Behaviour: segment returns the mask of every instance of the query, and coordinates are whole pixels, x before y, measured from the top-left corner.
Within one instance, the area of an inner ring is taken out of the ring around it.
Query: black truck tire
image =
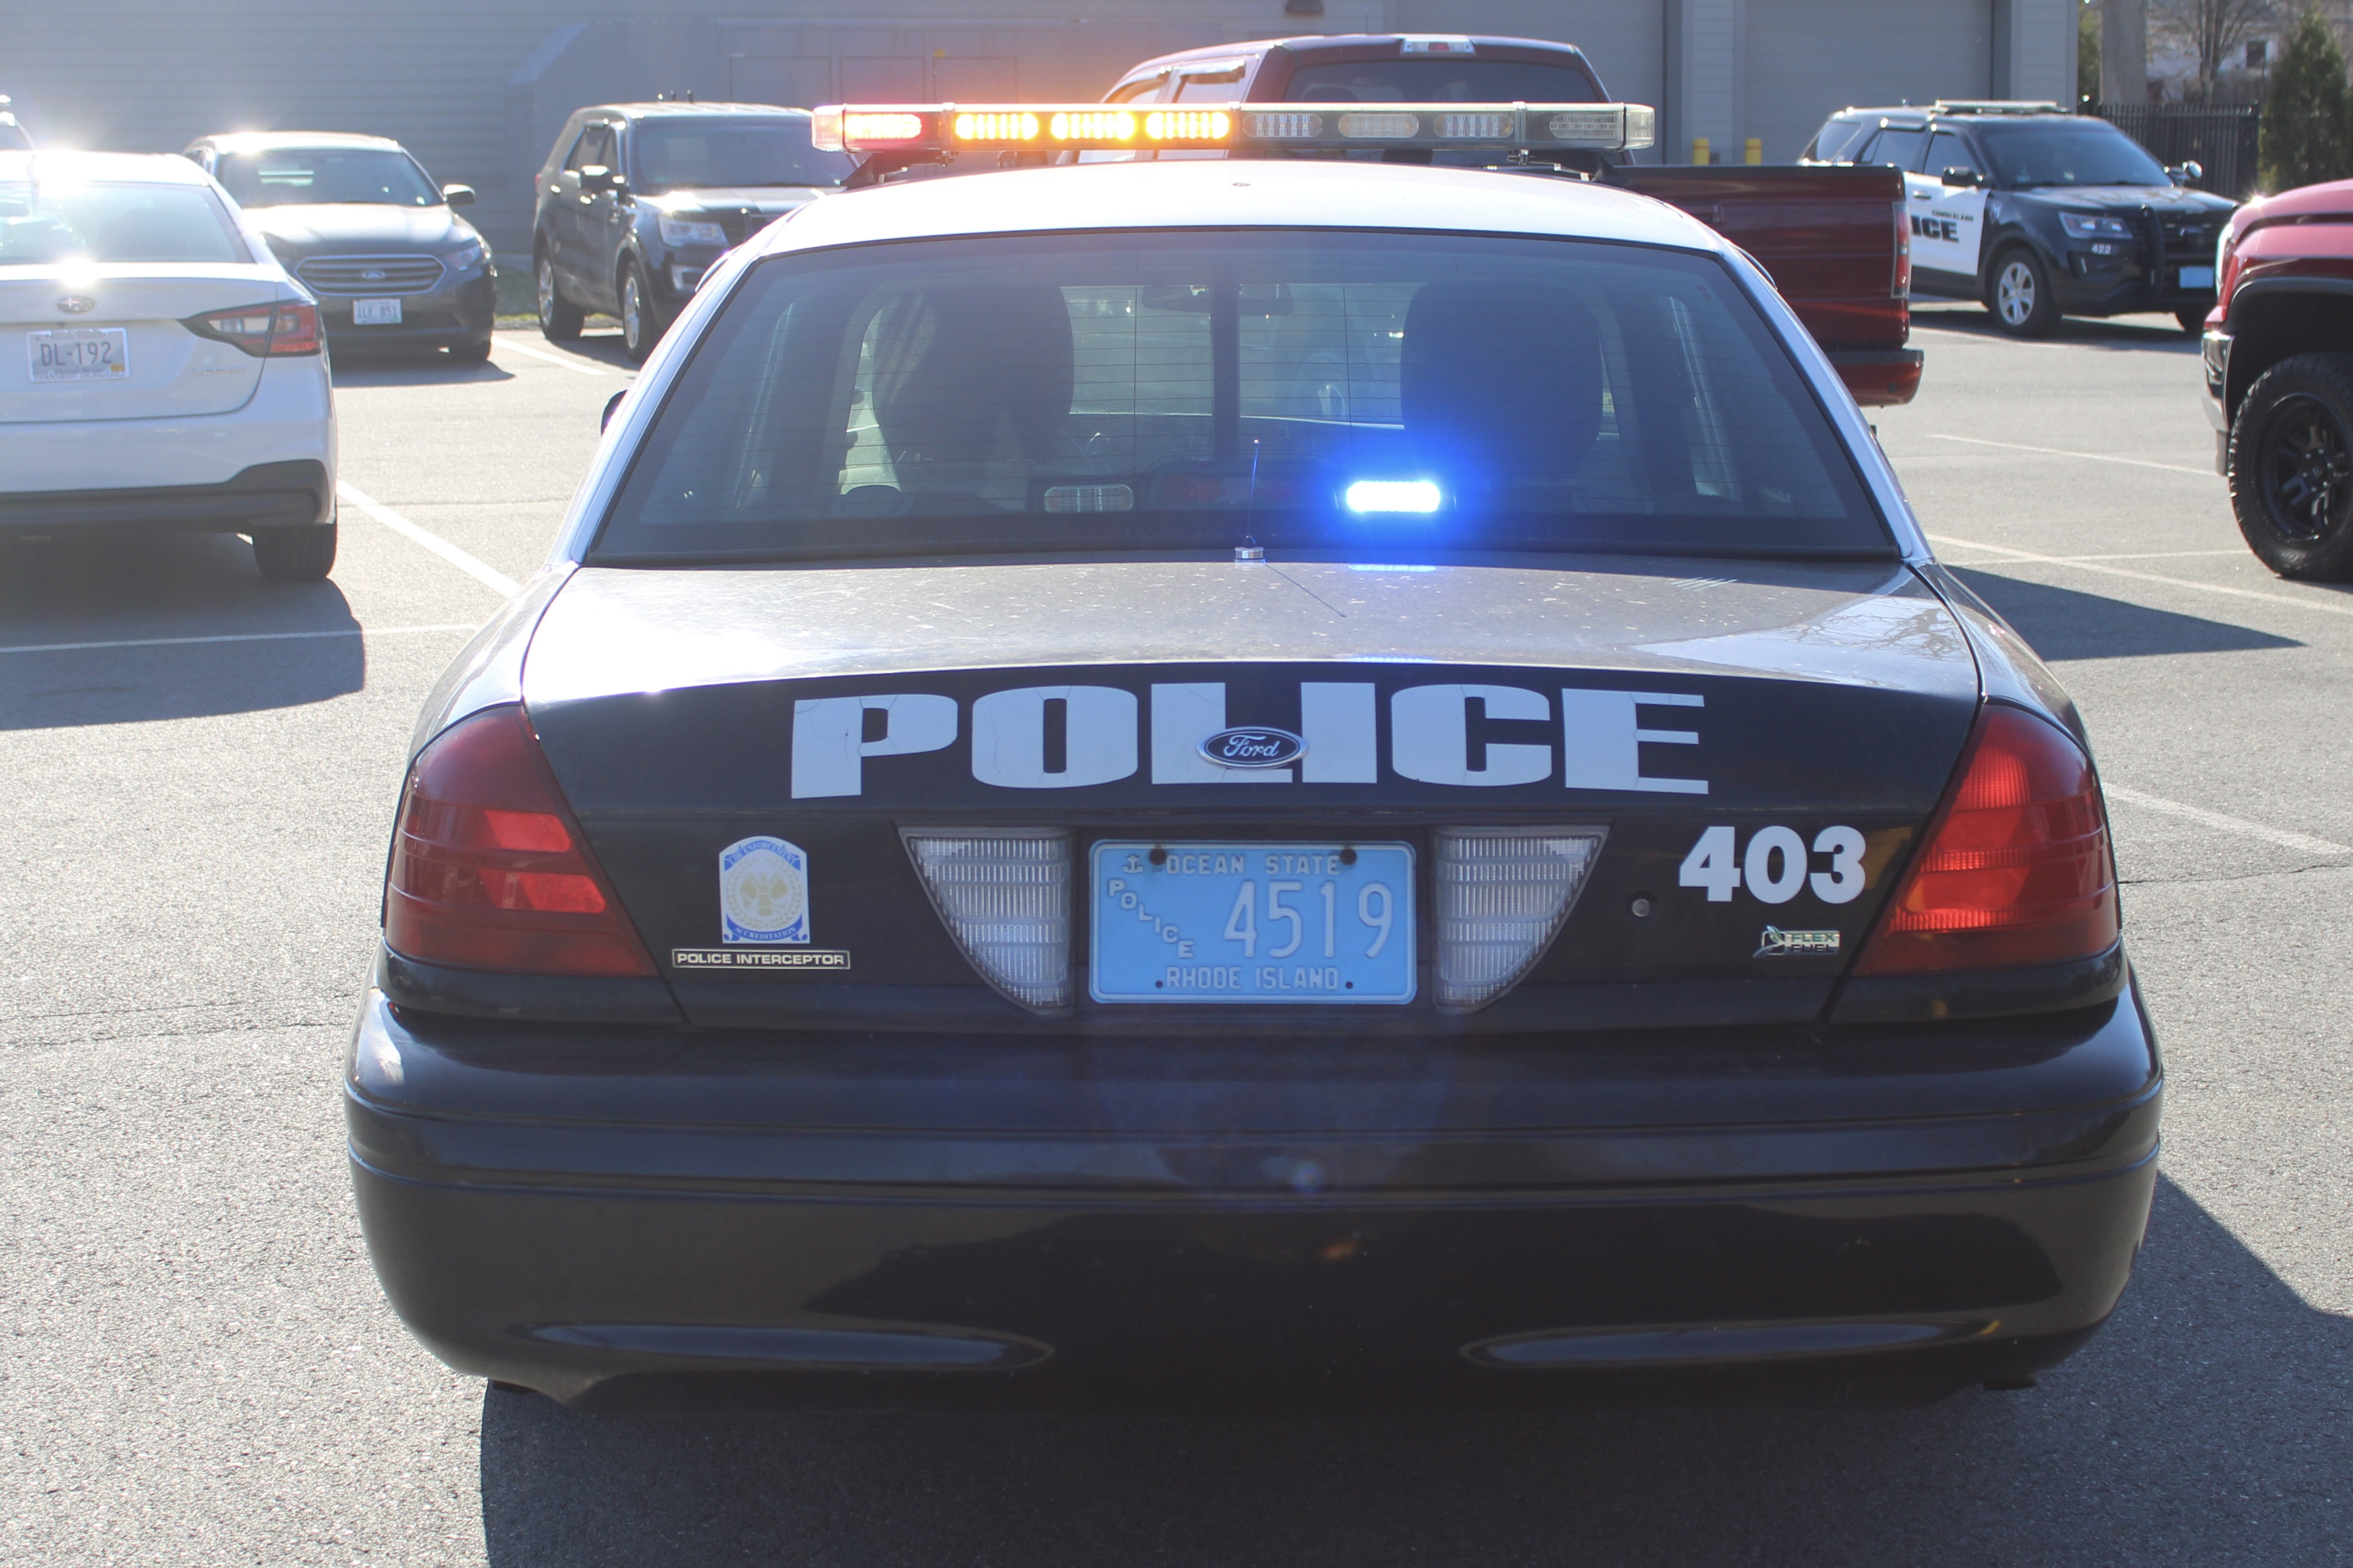
[[[2232,421],[2225,465],[2233,510],[2243,536],[2255,554],[2282,577],[2322,581],[2353,580],[2353,353],[2306,353],[2287,358],[2267,370],[2248,391]]]
[[[538,321],[544,338],[551,341],[571,341],[580,337],[586,316],[584,310],[564,298],[550,258],[543,253],[536,257],[534,265]]]

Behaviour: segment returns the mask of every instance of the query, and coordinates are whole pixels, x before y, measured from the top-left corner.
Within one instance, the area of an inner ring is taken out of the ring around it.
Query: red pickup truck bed
[[[1869,406],[1907,404],[1916,393],[1922,371],[1921,351],[1907,347],[1909,247],[1902,174],[1893,167],[1737,166],[1628,166],[1606,170],[1604,182],[1667,202],[1724,234],[1761,265],[1831,358],[1858,401]]]

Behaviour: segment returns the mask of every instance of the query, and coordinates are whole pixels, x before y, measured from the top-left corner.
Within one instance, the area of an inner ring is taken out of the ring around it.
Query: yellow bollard
[[[1692,163],[1697,165],[1705,165],[1711,162],[1711,152],[1709,139],[1703,136],[1694,138],[1692,145],[1693,149]]]
[[[1763,146],[1761,139],[1753,137],[1746,139],[1745,144],[1745,163],[1751,165],[1761,165],[1763,162]]]

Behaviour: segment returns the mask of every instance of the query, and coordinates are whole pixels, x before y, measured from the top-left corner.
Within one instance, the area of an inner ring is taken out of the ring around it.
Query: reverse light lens
[[[1857,964],[1857,974],[1888,974],[2048,964],[2094,956],[2115,944],[2121,927],[2104,804],[2088,759],[2070,736],[2018,709],[1988,707],[1978,721],[1962,773]]]
[[[1349,485],[1343,493],[1344,504],[1352,511],[1359,513],[1426,514],[1437,512],[1443,500],[1439,485],[1428,480],[1359,480]]]
[[[2063,230],[2071,238],[2086,239],[2096,237],[2110,238],[2130,238],[2133,231],[2123,220],[2111,216],[2062,213],[2059,217]]]
[[[934,909],[969,961],[995,990],[1024,1007],[1041,1014],[1067,1009],[1073,999],[1070,957],[1071,839],[1069,832],[1058,829],[906,829],[903,837]]]
[[[1483,1006],[1514,986],[1540,958],[1574,907],[1606,838],[1605,828],[1440,828],[1437,836],[1438,972],[1435,1002],[1442,1011],[1467,1012]]]
[[[578,832],[521,707],[509,705],[483,710],[454,726],[419,753],[404,791],[386,889],[384,940],[394,952],[422,962],[478,970],[549,974],[650,976],[655,967]]]
[[[724,246],[727,239],[723,228],[718,222],[681,219],[665,215],[659,217],[658,224],[660,238],[665,245],[673,247],[691,245]]]

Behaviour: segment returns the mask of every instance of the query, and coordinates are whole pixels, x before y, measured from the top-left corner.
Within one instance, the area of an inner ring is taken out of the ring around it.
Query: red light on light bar
[[[917,142],[923,138],[925,132],[923,117],[914,113],[897,111],[877,112],[845,110],[842,115],[842,134],[845,141],[857,143],[870,143],[888,142]]]

